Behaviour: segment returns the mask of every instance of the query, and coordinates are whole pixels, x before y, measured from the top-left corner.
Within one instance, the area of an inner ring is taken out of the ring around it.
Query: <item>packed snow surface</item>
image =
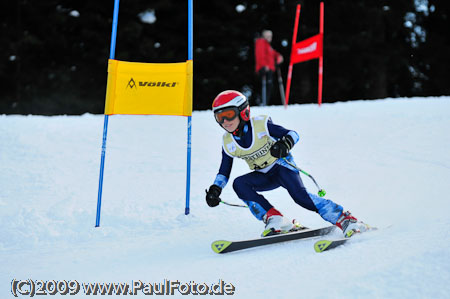
[[[211,111],[194,111],[192,118],[191,214],[185,217],[187,118],[171,116],[110,116],[109,121],[100,228],[95,227],[103,121],[103,115],[63,116],[0,116],[0,298],[12,298],[13,281],[76,281],[81,284],[99,282],[159,284],[169,281],[187,285],[211,285],[223,282],[234,287],[232,298],[450,298],[450,112],[450,97],[428,97],[361,101],[318,105],[251,107],[252,115],[270,115],[275,123],[298,132],[301,140],[292,150],[297,165],[313,175],[330,199],[342,205],[362,221],[378,227],[378,231],[367,233],[336,249],[318,254],[313,249],[314,240],[288,242],[219,256],[211,250],[210,243],[217,239],[234,240],[258,237],[264,227],[247,209],[222,205],[212,209],[205,204],[205,191],[213,182],[220,164],[222,130],[214,120]],[[283,188],[263,193],[279,211],[309,227],[320,227],[328,225],[319,215],[297,206]],[[232,178],[220,197],[225,201],[241,205],[231,186],[234,178],[249,171],[245,161],[234,161]],[[309,191],[315,193],[317,189],[310,179],[301,175]],[[87,296],[82,286],[72,298]],[[26,285],[19,297],[29,297]],[[175,291],[173,298],[186,297]],[[135,297],[145,296],[140,290]]]

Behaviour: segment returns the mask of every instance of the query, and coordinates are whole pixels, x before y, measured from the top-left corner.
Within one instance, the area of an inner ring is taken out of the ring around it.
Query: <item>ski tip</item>
[[[320,240],[315,243],[314,246],[315,251],[319,253],[324,251],[329,247],[332,242],[333,241],[325,240]]]
[[[219,241],[214,241],[211,245],[212,250],[217,253],[221,253],[233,242],[222,240],[217,240]]]

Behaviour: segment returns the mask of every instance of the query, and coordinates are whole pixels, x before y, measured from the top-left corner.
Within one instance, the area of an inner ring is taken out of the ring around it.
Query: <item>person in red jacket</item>
[[[273,85],[274,72],[276,71],[276,65],[277,65],[283,62],[283,56],[271,47],[271,43],[273,35],[272,31],[268,30],[263,30],[261,38],[256,39],[255,44],[255,70],[261,83],[261,97],[259,103],[266,106],[269,102],[271,97]]]

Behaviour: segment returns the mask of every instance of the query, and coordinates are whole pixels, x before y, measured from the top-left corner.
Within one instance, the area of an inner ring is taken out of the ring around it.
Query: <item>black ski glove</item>
[[[270,151],[271,155],[276,158],[282,158],[286,157],[289,153],[290,149],[292,149],[294,142],[293,138],[289,135],[285,135],[271,146]]]
[[[209,190],[205,190],[206,194],[206,201],[208,205],[208,206],[213,207],[218,206],[221,200],[219,197],[221,193],[222,190],[223,189],[218,186],[214,184],[210,186]]]

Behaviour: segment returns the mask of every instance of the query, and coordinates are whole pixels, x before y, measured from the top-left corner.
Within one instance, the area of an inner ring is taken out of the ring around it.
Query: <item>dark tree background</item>
[[[103,113],[114,0],[9,0],[0,3],[0,114],[62,114]],[[450,87],[447,72],[450,68],[450,1],[434,0],[399,0],[325,1],[324,84],[323,102],[414,96],[450,95]],[[283,79],[286,80],[296,5],[302,4],[298,41],[319,33],[319,0],[230,0],[224,1],[194,0],[194,110],[209,109],[215,95],[225,89],[241,90],[251,97],[256,81],[254,70],[254,40],[262,29],[271,29],[274,33],[273,47],[284,55],[285,62],[282,66]],[[116,52],[116,59],[141,62],[177,62],[187,60],[187,0],[121,0]],[[290,103],[311,103],[317,100],[317,59],[294,66]],[[142,22],[139,13],[153,11],[157,21],[150,23]],[[276,92],[270,104],[281,104],[279,96]]]

